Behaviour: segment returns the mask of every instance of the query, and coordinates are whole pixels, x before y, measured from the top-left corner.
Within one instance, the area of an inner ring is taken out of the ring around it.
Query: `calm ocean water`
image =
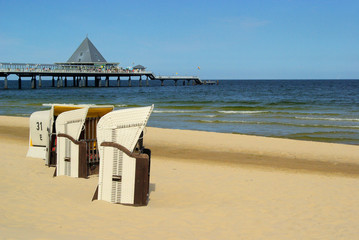
[[[131,88],[125,86],[125,80],[120,88],[115,87],[105,88],[50,88],[51,81],[43,81],[43,89],[30,90],[30,81],[23,81],[22,90],[17,90],[17,81],[9,81],[10,90],[3,90],[4,80],[0,80],[0,115],[30,116],[31,112],[48,109],[44,104],[51,103],[98,104],[113,104],[117,109],[155,104],[155,110],[150,119],[148,126],[165,128],[198,130],[266,136],[351,144],[359,145],[359,80],[236,80],[220,81],[220,85],[208,86],[170,86],[173,82],[166,83],[168,86],[162,87],[156,82],[151,82],[151,87],[137,87],[137,82],[133,81]],[[116,85],[115,81],[110,83]]]

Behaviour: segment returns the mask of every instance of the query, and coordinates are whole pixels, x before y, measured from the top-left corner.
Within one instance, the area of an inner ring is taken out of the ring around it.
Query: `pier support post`
[[[32,89],[36,89],[36,76],[33,75],[31,79],[31,87]]]
[[[183,86],[185,86],[185,79],[183,82]]]
[[[177,81],[179,80],[174,80],[175,84],[176,87],[177,85]]]
[[[190,83],[190,80],[187,80],[187,84],[189,87]]]
[[[120,87],[121,85],[120,75],[119,77],[118,75],[117,82],[117,86]]]
[[[142,76],[140,74],[139,81],[139,87],[142,87]]]
[[[8,89],[8,82],[7,75],[5,75],[4,82],[4,89]]]
[[[95,87],[99,87],[99,83],[101,79],[100,78],[99,76],[95,76]]]
[[[146,86],[148,87],[149,86],[149,82],[148,78],[150,77],[146,76]]]
[[[83,77],[81,76],[79,80],[78,88],[79,86],[79,88],[83,87]]]
[[[164,86],[164,80],[161,80],[161,86]]]
[[[38,85],[41,89],[42,85],[42,79],[40,74],[39,77],[39,81]]]
[[[21,89],[22,88],[22,84],[21,86],[22,83],[21,80],[21,76],[19,76],[18,81],[18,89]]]
[[[217,85],[219,85],[219,80],[217,80]]]
[[[131,83],[131,76],[129,76],[128,85],[130,88],[132,84]]]
[[[106,76],[105,83],[105,87],[109,87],[109,76]]]
[[[67,76],[65,76],[65,87],[67,87]]]
[[[101,75],[98,79],[98,87],[102,87],[102,78]]]
[[[85,87],[88,87],[88,76],[86,76],[85,79]]]
[[[52,78],[52,87],[55,87],[55,79],[53,75]]]
[[[75,76],[71,77],[73,78],[73,87],[77,86],[76,85],[76,77]]]
[[[57,78],[57,88],[60,88],[61,86],[61,81],[59,75]]]

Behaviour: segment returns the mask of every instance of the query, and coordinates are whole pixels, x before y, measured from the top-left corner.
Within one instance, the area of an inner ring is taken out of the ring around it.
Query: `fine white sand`
[[[148,128],[145,137],[145,145],[152,149],[151,182],[151,189],[149,205],[145,207],[132,207],[91,200],[97,186],[98,176],[92,176],[88,179],[79,179],[62,176],[53,178],[54,168],[46,167],[41,159],[26,158],[28,142],[28,118],[8,117],[0,116],[0,144],[2,151],[0,158],[0,239],[357,239],[359,235],[359,146],[322,143],[218,133]]]

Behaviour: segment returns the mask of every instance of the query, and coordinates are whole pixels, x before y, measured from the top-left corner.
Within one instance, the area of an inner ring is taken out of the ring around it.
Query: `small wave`
[[[260,111],[267,110],[269,109],[264,107],[258,106],[254,106],[256,107],[250,106],[221,106],[223,107],[219,107],[218,110],[223,111]]]
[[[346,121],[355,122],[359,122],[359,119],[342,118],[328,118],[312,117],[296,117],[298,116],[294,117],[297,119],[308,120],[318,120],[335,121]]]
[[[213,118],[217,116],[218,115],[204,115],[204,117],[211,118]]]
[[[77,105],[79,104],[71,103],[43,103],[42,106],[51,107],[53,106],[51,105]]]
[[[125,106],[129,108],[143,107],[144,105],[130,104]]]
[[[267,111],[218,111],[219,113],[230,114],[252,114],[265,113],[269,111]]]
[[[157,113],[197,113],[198,111],[182,110],[155,110],[152,112]]]
[[[186,105],[185,105],[179,105],[175,106],[160,106],[160,108],[165,109],[172,109],[187,110],[199,110],[203,109],[203,106]]]
[[[308,102],[296,101],[292,101],[282,100],[284,101],[272,102],[267,105],[274,106],[289,105],[303,105],[312,104],[315,102]]]
[[[273,122],[252,121],[232,120],[189,120],[189,122],[207,123],[228,124],[239,124],[260,125],[276,125],[287,126],[305,128],[318,128],[345,129],[359,129],[359,126],[354,126],[336,125],[332,125],[312,124],[299,124],[293,123]]]
[[[257,101],[253,101],[247,100],[249,101],[244,100],[240,101],[240,100],[238,101],[220,101],[221,103],[226,104],[230,104],[245,105],[258,105],[262,103],[262,102]]]
[[[197,104],[211,104],[215,102],[213,101],[200,101],[184,100],[178,100],[174,101],[159,101],[156,103],[161,104],[192,104],[190,105]]]
[[[284,115],[295,115],[312,116],[338,116],[341,114],[335,113],[320,113],[306,112],[290,111],[292,112],[284,111],[273,111],[269,113]]]
[[[127,107],[127,105],[125,104],[120,104],[115,106],[119,107]]]
[[[250,123],[246,121],[241,121],[233,120],[235,121],[219,120],[205,120],[201,119],[203,120],[188,120],[188,122],[206,123],[216,123],[221,124],[236,123]]]

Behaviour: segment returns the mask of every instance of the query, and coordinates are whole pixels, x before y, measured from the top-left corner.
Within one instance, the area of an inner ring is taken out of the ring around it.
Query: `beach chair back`
[[[50,110],[46,110],[44,111],[37,111],[31,114],[29,121],[29,148],[27,153],[27,157],[40,158],[47,160],[47,150],[49,147],[49,131],[51,123],[50,118]]]

